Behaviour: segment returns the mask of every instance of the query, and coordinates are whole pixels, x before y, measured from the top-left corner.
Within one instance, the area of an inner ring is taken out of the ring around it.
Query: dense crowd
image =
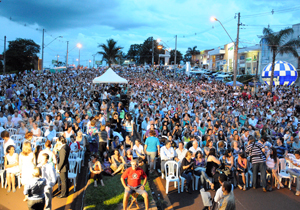
[[[124,68],[115,70],[118,74],[128,80],[128,84],[93,84],[92,80],[103,73],[105,69],[74,71],[50,74],[46,72],[31,72],[19,74],[1,81],[0,96],[1,149],[1,162],[5,166],[8,191],[15,190],[15,175],[19,174],[23,185],[30,186],[33,173],[41,186],[53,186],[56,180],[51,179],[44,183],[35,167],[47,162],[58,172],[64,169],[58,168],[60,161],[60,148],[65,145],[69,147],[70,155],[75,154],[79,156],[86,152],[90,157],[89,168],[96,188],[98,179],[103,186],[102,174],[116,175],[130,166],[131,160],[137,159],[141,168],[148,174],[159,168],[163,179],[167,174],[164,165],[173,160],[180,164],[179,175],[186,180],[186,191],[191,193],[193,180],[199,179],[200,188],[211,188],[220,191],[219,185],[228,180],[244,191],[250,186],[257,187],[258,172],[264,191],[271,191],[273,186],[284,187],[281,173],[289,165],[286,172],[290,177],[283,177],[290,180],[297,179],[296,195],[300,195],[300,133],[299,116],[300,112],[299,87],[275,87],[271,93],[267,86],[261,86],[254,92],[251,87],[235,88],[216,81],[205,82],[193,77],[178,74],[174,79],[171,72],[161,72],[149,70],[138,71]],[[226,206],[230,199],[221,193],[217,199]],[[23,190],[28,200],[32,199],[26,190]],[[34,198],[44,199],[43,193]]]

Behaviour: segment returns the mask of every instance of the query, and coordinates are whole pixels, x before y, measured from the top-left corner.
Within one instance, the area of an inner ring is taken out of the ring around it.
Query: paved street
[[[295,195],[295,186],[293,186],[291,191],[286,188],[279,190],[275,189],[271,192],[263,192],[261,188],[255,190],[249,189],[246,191],[242,191],[237,188],[234,191],[236,202],[236,210],[270,210],[268,209],[276,210],[281,210],[285,209],[294,210],[300,210],[300,197]],[[200,210],[204,207],[202,201],[199,191],[194,191],[191,195],[185,192],[178,194],[177,187],[175,190],[173,183],[170,184],[169,193],[167,196],[165,193],[165,181],[158,177],[155,182],[161,193],[165,201],[170,202],[167,209],[171,209],[190,210]],[[211,191],[212,197],[214,196],[215,192]]]

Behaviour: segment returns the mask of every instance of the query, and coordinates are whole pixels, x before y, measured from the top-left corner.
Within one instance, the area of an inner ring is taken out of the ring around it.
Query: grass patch
[[[121,176],[119,173],[117,176],[111,177],[107,176],[103,176],[103,180],[105,185],[103,188],[100,183],[98,183],[98,187],[96,189],[91,183],[89,186],[86,190],[86,192],[84,200],[84,210],[90,210],[94,209],[99,210],[112,210],[117,209],[119,203],[122,203],[124,194],[124,188],[120,180]],[[148,192],[149,200],[150,201],[152,200],[152,196],[150,190],[150,188],[148,182],[147,183],[145,187],[146,191]],[[137,200],[140,202],[143,202],[143,198],[140,194]]]

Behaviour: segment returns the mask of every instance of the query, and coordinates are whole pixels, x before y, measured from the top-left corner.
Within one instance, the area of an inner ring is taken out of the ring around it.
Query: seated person
[[[147,176],[145,172],[139,167],[136,161],[137,160],[132,160],[131,163],[131,167],[126,170],[121,177],[121,182],[125,189],[125,191],[123,201],[123,210],[127,210],[128,200],[129,196],[133,193],[137,193],[143,196],[145,204],[145,209],[148,210],[148,205],[149,205],[147,192],[145,190],[145,186],[147,182]],[[141,183],[141,179],[144,178],[144,181],[142,185]],[[125,182],[126,177],[127,179],[127,185]]]
[[[80,145],[80,143],[76,141],[76,139],[74,135],[71,135],[70,137],[71,143],[69,145],[71,154],[72,153],[76,153],[80,151],[81,150]]]
[[[100,181],[102,186],[104,186],[103,180],[102,177],[103,172],[100,161],[98,160],[98,156],[94,154],[92,155],[91,156],[91,161],[89,163],[89,167],[91,174],[90,173],[90,178],[94,179],[94,187],[97,187],[97,178],[98,180],[99,181]]]
[[[286,148],[283,144],[284,143],[284,139],[282,137],[278,137],[276,141],[277,145],[276,150],[277,148],[277,157],[280,158],[284,158],[284,156],[286,156],[288,152],[287,146]]]

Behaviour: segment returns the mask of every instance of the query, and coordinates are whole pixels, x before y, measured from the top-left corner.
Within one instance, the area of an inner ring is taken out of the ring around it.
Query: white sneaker
[[[164,173],[162,173],[161,176],[162,179],[164,179]]]
[[[94,187],[97,187],[97,181],[94,181]]]

